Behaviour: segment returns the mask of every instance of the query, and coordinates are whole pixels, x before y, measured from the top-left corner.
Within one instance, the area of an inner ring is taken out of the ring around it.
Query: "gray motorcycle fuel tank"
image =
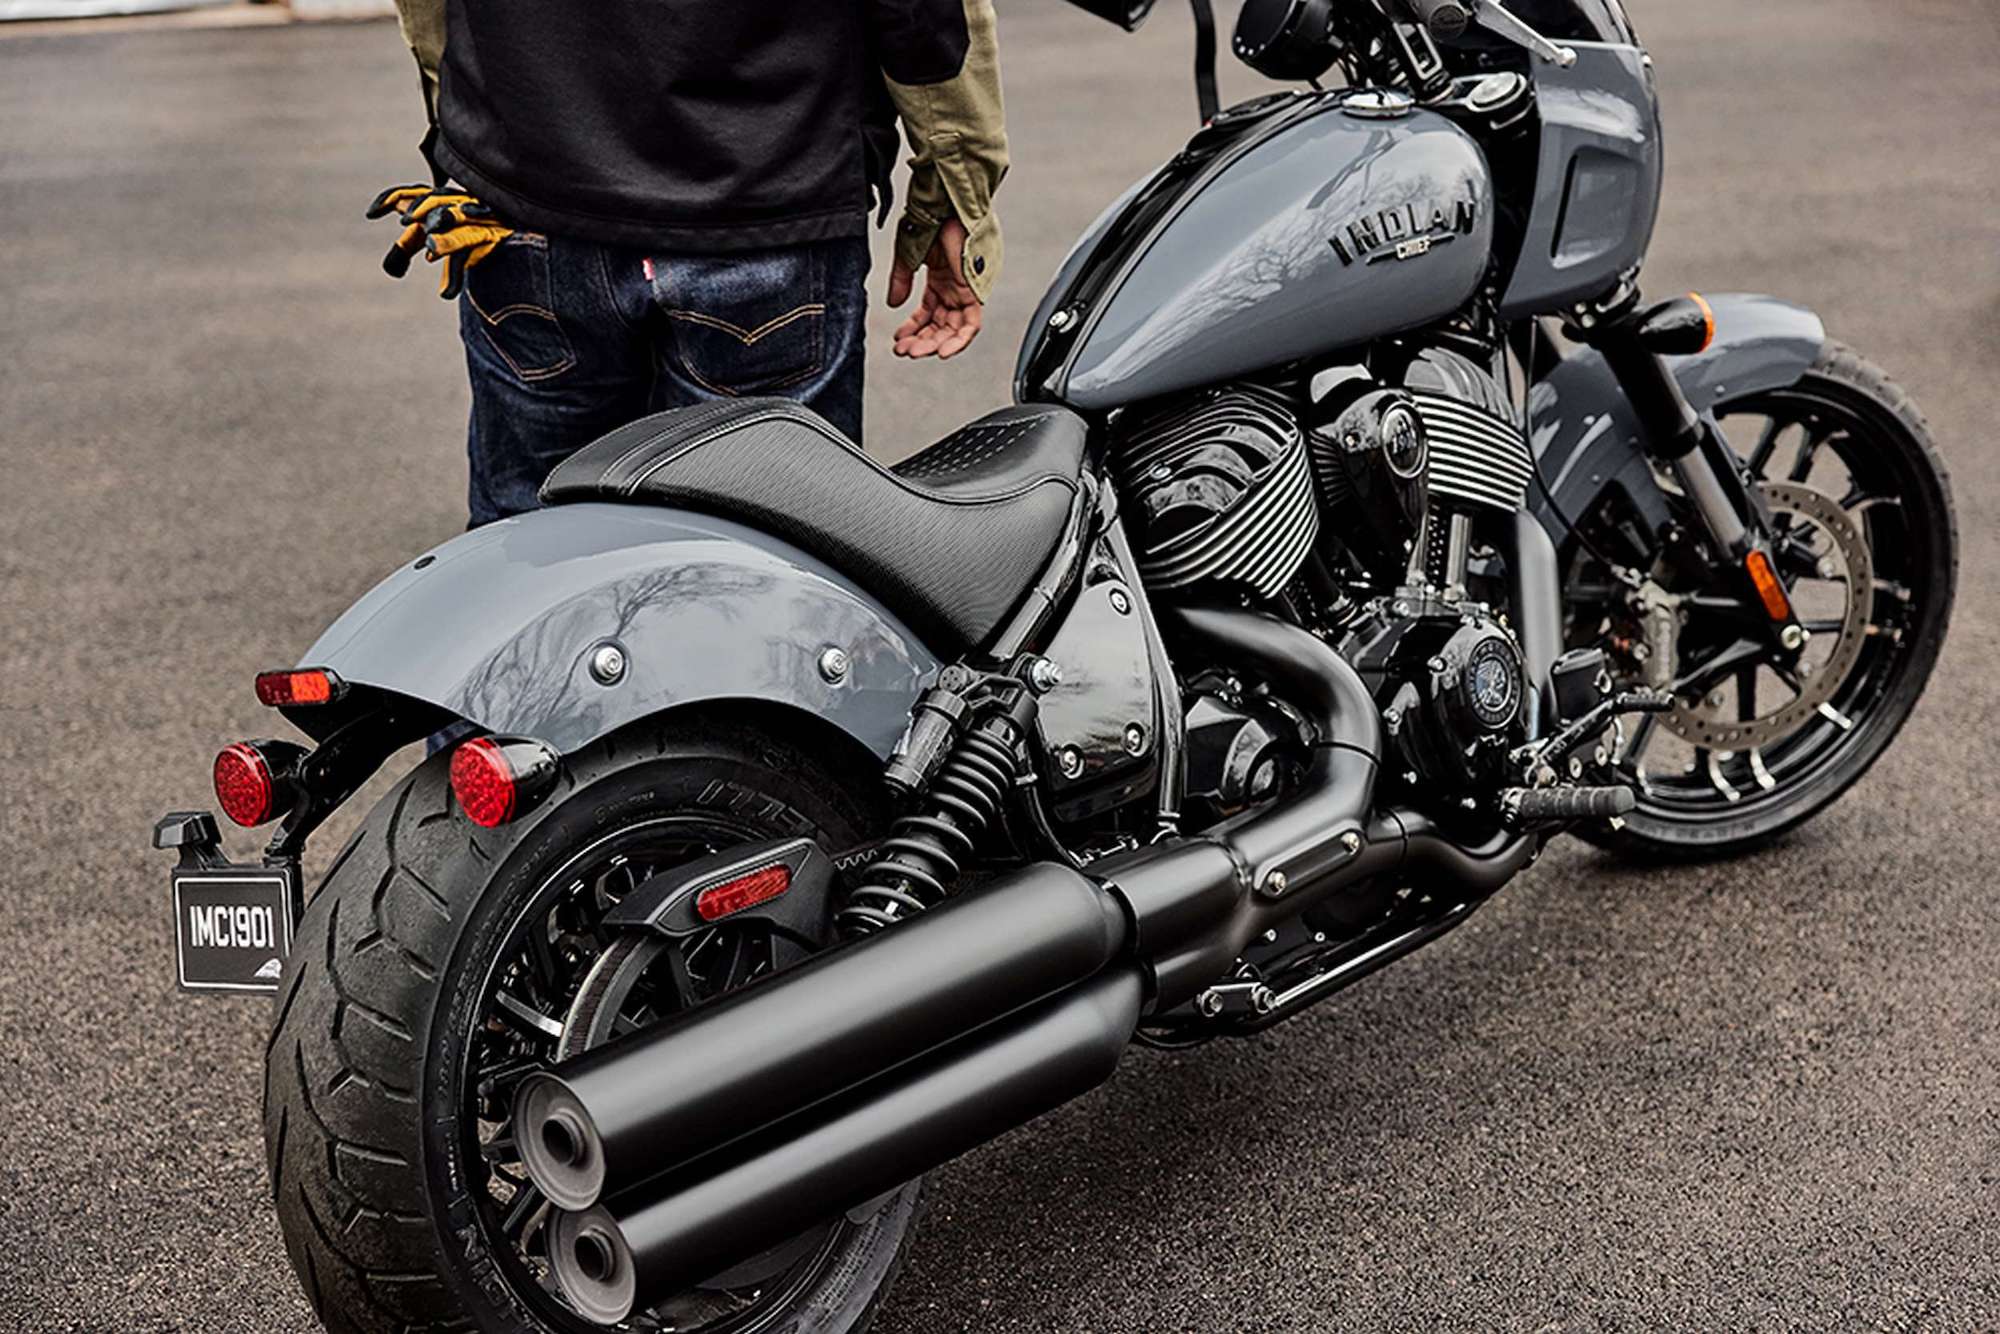
[[[1017,367],[1017,392],[1023,399],[1054,399],[1084,410],[1099,410],[1316,356],[1443,318],[1470,298],[1488,265],[1493,233],[1493,193],[1487,164],[1477,143],[1452,123],[1393,94],[1362,91],[1275,97],[1224,113],[1175,159],[1100,219],[1065,263],[1040,309]]]

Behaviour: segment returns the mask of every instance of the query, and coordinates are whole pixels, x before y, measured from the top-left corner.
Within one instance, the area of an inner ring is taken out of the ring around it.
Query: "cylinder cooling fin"
[[[1131,497],[1138,516],[1140,569],[1149,587],[1168,589],[1205,584],[1223,585],[1265,599],[1276,596],[1298,571],[1318,536],[1319,524],[1304,430],[1288,399],[1275,391],[1241,384],[1175,403],[1121,430],[1111,455],[1123,495]]]
[[[1515,423],[1517,414],[1504,391],[1488,373],[1464,357],[1443,349],[1428,349],[1413,360],[1402,386],[1411,396],[1422,419],[1429,446],[1429,486],[1433,502],[1457,502],[1512,513],[1524,506],[1533,474],[1533,460],[1527,440]]]

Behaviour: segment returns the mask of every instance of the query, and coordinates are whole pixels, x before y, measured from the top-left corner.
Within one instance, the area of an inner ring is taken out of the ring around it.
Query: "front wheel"
[[[586,1334],[597,1329],[563,1298],[547,1263],[551,1208],[527,1179],[511,1136],[512,1091],[522,1075],[576,1050],[704,1002],[787,963],[797,950],[751,924],[720,923],[640,967],[605,968],[629,942],[602,929],[605,911],[649,875],[734,844],[807,835],[834,849],[862,843],[879,821],[825,760],[750,727],[659,724],[595,744],[566,762],[566,783],[544,809],[496,831],[475,827],[456,810],[443,753],[422,764],[381,802],[337,861],[300,924],[268,1047],[264,1117],[271,1184],[290,1259],[321,1321],[340,1334],[476,1329],[507,1334]],[[842,1334],[865,1327],[894,1276],[920,1190],[915,1183],[873,1207],[807,1227],[798,1237],[630,1319],[619,1328],[723,1334]],[[614,1025],[581,1024],[577,996],[609,971],[620,975]]]
[[[1566,592],[1571,646],[1608,643],[1627,677],[1663,684],[1658,664],[1668,660],[1680,706],[1667,715],[1646,715],[1624,734],[1616,758],[1639,796],[1622,829],[1586,831],[1586,838],[1621,851],[1655,857],[1725,856],[1760,845],[1824,810],[1864,774],[1900,731],[1928,682],[1946,633],[1954,597],[1958,543],[1949,479],[1920,411],[1885,373],[1845,347],[1831,343],[1796,384],[1722,401],[1715,412],[1746,477],[1772,513],[1774,556],[1810,640],[1797,664],[1773,664],[1740,631],[1733,599],[1708,588],[1698,563],[1663,558],[1652,570],[1607,570],[1593,550],[1613,549],[1620,521],[1611,497],[1580,526],[1606,540],[1576,545],[1569,554]]]

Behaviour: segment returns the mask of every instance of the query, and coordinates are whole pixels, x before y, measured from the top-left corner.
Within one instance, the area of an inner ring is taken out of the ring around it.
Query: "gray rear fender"
[[[1570,520],[1581,518],[1607,489],[1619,490],[1653,533],[1668,519],[1665,501],[1641,445],[1640,423],[1600,354],[1579,348],[1532,387],[1528,399],[1531,438],[1542,477],[1556,500],[1553,510],[1541,489],[1531,493],[1530,505],[1559,547],[1567,541]],[[1810,311],[1768,296],[1734,293],[1706,297],[1715,315],[1716,334],[1707,351],[1668,360],[1691,403],[1705,414],[1727,399],[1793,384],[1818,360],[1827,339],[1822,321]]]
[[[864,590],[819,560],[766,533],[726,520],[663,507],[586,503],[535,511],[462,534],[388,576],[333,623],[305,654],[303,665],[329,668],[346,681],[430,704],[490,732],[537,737],[566,754],[641,718],[704,701],[753,701],[785,706],[826,720],[878,756],[887,756],[907,723],[911,704],[940,662],[916,636]],[[593,675],[591,663],[605,644],[618,647],[625,670],[608,684]],[[830,649],[845,655],[844,675],[822,669]]]

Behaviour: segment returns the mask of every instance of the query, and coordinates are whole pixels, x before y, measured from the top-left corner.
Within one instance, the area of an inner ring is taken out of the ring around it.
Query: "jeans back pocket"
[[[556,377],[576,364],[576,354],[553,306],[548,237],[535,233],[517,232],[500,243],[484,260],[467,271],[464,297],[475,314],[484,340],[521,381],[531,383]]]
[[[819,374],[825,362],[826,313],[823,264],[816,247],[800,246],[744,254],[656,257],[651,264],[654,296],[669,323],[668,351],[678,370],[703,389],[726,396],[772,393],[809,381]]]

